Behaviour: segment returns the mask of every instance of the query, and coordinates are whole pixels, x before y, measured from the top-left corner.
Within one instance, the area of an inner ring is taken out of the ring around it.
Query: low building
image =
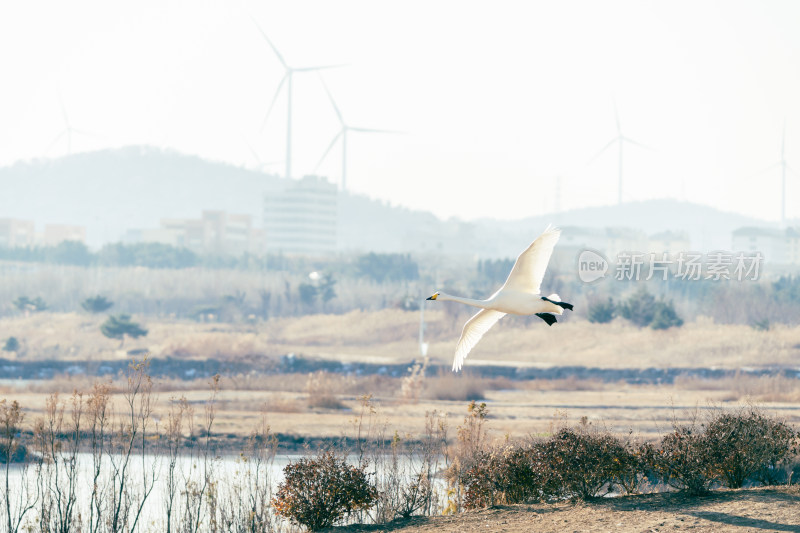
[[[44,230],[43,241],[46,246],[53,246],[63,242],[70,241],[78,242],[86,244],[86,228],[82,226],[55,224],[46,224]]]
[[[687,232],[682,231],[678,232],[674,231],[664,231],[651,235],[648,239],[648,252],[660,254],[665,253],[670,257],[674,257],[681,252],[690,252],[691,242]]]
[[[7,219],[0,219],[0,247],[10,248],[27,247],[34,245],[35,241],[35,229],[34,222],[30,221],[5,218]]]
[[[580,252],[588,249],[599,252],[613,262],[619,253],[639,252],[643,253],[648,252],[648,241],[646,235],[640,231],[629,228],[600,228],[572,227],[568,226],[562,228],[562,233],[555,251],[562,260],[566,256],[577,257]]]
[[[800,265],[800,227],[795,227],[793,228],[786,228],[788,244],[787,251],[787,263],[793,265]]]
[[[160,228],[128,230],[125,240],[129,242],[156,242],[178,247],[185,247],[197,253],[217,255],[231,255],[238,256],[244,253],[263,254],[263,232],[253,227],[251,215],[229,214],[223,211],[203,211],[200,219],[161,219]]]

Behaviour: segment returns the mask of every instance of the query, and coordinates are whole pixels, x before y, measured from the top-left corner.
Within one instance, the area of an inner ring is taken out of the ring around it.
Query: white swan
[[[450,295],[442,292],[437,292],[427,299],[459,302],[483,309],[465,323],[457,345],[452,369],[459,372],[467,355],[489,329],[506,314],[529,315],[535,314],[551,326],[556,320],[555,315],[561,315],[564,309],[574,309],[571,304],[560,301],[560,297],[556,293],[544,298],[540,294],[540,285],[555,245],[560,235],[560,229],[548,226],[542,234],[525,250],[519,255],[504,285],[487,300],[478,300]]]

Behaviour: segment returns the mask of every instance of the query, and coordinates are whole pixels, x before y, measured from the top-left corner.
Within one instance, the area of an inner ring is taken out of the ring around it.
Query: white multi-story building
[[[267,194],[264,199],[264,229],[267,252],[312,255],[323,255],[335,252],[337,245],[338,203],[338,191],[336,186],[323,178],[315,176],[306,176],[301,179],[288,182],[283,190]]]
[[[740,252],[754,253],[761,252],[765,262],[787,265],[800,265],[800,228],[777,229],[753,227],[743,227],[734,231],[732,235],[732,245],[733,251]]]

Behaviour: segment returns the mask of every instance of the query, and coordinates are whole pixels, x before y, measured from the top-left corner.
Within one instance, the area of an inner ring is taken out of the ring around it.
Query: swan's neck
[[[445,293],[440,292],[436,300],[452,301],[461,303],[475,307],[486,309],[489,303],[485,300],[481,300],[473,299],[450,295]]]

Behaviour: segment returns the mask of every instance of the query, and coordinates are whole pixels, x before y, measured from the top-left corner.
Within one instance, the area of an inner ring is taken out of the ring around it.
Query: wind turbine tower
[[[786,223],[786,173],[787,165],[785,157],[785,143],[786,123],[784,119],[781,147],[781,157],[780,164],[782,173],[781,178],[782,199],[781,204],[781,225],[785,227]]]
[[[281,64],[285,68],[285,73],[279,84],[262,124],[262,130],[266,123],[284,84],[286,84],[287,90],[287,112],[286,145],[285,176],[287,179],[292,177],[292,92],[293,74],[301,72],[308,72],[317,71],[329,68],[334,68],[342,65],[315,66],[311,67],[296,68],[289,66],[280,53],[257,22],[253,19],[254,23],[265,40],[277,57]]]
[[[341,187],[344,192],[347,188],[347,137],[349,131],[371,133],[401,133],[396,131],[366,128],[349,126],[344,120],[341,112],[327,86],[321,78],[323,85],[337,116],[341,126],[340,130],[333,139],[320,159],[315,168],[319,167],[338,140],[341,138],[342,150],[342,166]]]
[[[614,109],[617,131],[617,136],[610,140],[590,161],[590,163],[596,159],[615,143],[618,143],[618,204],[621,204],[623,200],[623,146],[625,142],[647,149],[651,149],[648,147],[627,137],[622,134],[619,116],[616,104],[614,101]]]
[[[556,178],[555,185],[556,188],[555,193],[554,211],[557,213],[561,213],[561,182],[562,178],[559,174]]]

